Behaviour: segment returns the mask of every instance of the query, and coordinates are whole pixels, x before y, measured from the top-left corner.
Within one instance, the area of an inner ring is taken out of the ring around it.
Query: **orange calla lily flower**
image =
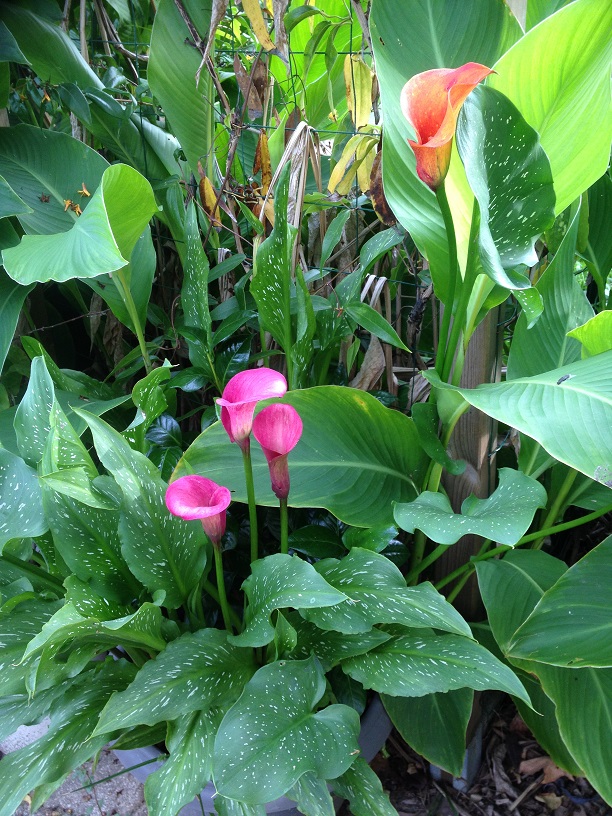
[[[416,156],[416,167],[419,178],[435,191],[444,180],[449,168],[452,143],[458,115],[462,105],[469,94],[493,69],[477,63],[468,63],[456,69],[434,69],[416,75],[410,79],[402,89],[401,104],[402,111],[415,129],[417,141],[408,140]]]

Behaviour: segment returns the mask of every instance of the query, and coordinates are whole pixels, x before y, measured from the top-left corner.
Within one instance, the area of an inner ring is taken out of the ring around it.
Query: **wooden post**
[[[460,419],[453,434],[449,451],[451,457],[466,460],[467,466],[463,474],[455,477],[445,472],[442,481],[455,512],[459,512],[464,499],[473,494],[480,498],[487,498],[495,487],[495,457],[490,455],[496,446],[497,422],[472,406]],[[499,309],[493,309],[475,331],[468,347],[461,383],[465,388],[472,388],[483,383],[499,381],[501,373],[500,359],[501,343],[498,324]],[[434,581],[439,580],[467,562],[480,549],[482,538],[472,535],[465,535],[434,564]],[[456,599],[455,606],[465,616],[473,620],[482,609],[475,577],[472,577]]]

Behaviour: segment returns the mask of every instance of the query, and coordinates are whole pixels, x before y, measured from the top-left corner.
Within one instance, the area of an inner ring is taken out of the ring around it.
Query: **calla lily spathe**
[[[477,63],[468,63],[456,69],[434,69],[415,75],[403,87],[400,100],[402,111],[415,129],[416,141],[409,139],[408,142],[415,153],[417,176],[434,191],[442,184],[448,172],[451,156],[452,140],[455,133],[457,118],[463,103],[471,91],[487,76],[492,73],[492,69]]]
[[[268,368],[264,367],[240,372],[230,379],[217,402],[221,407],[221,421],[231,441],[238,443],[241,448],[248,447],[248,442],[252,427],[254,408],[259,401],[271,398],[281,397],[287,392],[287,383],[284,376],[278,372]]]
[[[280,403],[268,406],[261,411],[255,418],[253,422],[253,434],[261,446],[269,467],[272,489],[276,496],[280,499],[286,499],[289,493],[290,483],[288,465],[288,454],[297,444],[302,434],[303,424],[298,412],[290,405]]]
[[[205,532],[215,546],[219,544],[225,531],[226,523],[226,511],[231,501],[231,494],[228,488],[220,485],[209,479],[198,475],[188,475],[177,479],[168,486],[165,498],[167,508],[174,515],[187,520],[200,519]]]

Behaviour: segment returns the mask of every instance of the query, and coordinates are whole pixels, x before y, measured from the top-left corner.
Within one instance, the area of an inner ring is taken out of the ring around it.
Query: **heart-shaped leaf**
[[[228,643],[226,634],[220,630],[203,629],[193,634],[186,634],[173,641],[153,660],[147,661],[125,691],[113,696],[101,714],[95,733],[104,733],[140,724],[152,725],[165,720],[174,720],[193,711],[204,710],[236,698],[255,669],[251,651],[237,648]]]
[[[401,413],[387,409],[375,398],[358,390],[342,387],[325,386],[289,392],[281,401],[296,407],[305,428],[299,443],[289,456],[291,488],[287,502],[293,507],[325,507],[348,524],[366,527],[392,524],[391,502],[412,500],[417,492],[413,484],[422,482],[428,460],[418,443],[418,434],[412,421]],[[193,472],[202,474],[229,487],[235,500],[247,502],[242,457],[238,446],[231,444],[221,424],[217,423],[200,435],[187,451],[177,466],[175,477]],[[268,466],[258,446],[251,446],[256,497],[259,504],[276,506],[278,502],[270,487]]]
[[[150,184],[134,169],[126,165],[117,164],[105,170],[98,187],[81,216],[74,215],[74,224],[69,231],[51,235],[26,235],[17,247],[6,249],[3,254],[5,269],[13,279],[22,284],[49,280],[64,281],[74,278],[90,278],[119,270],[127,265],[135,245],[157,207]]]
[[[393,638],[369,653],[349,659],[342,664],[345,672],[368,688],[390,695],[403,697],[418,696],[461,688],[471,688],[476,690],[497,689],[516,696],[529,703],[529,697],[515,674],[484,647],[470,639],[454,635],[437,636],[427,632]]]
[[[270,621],[270,616],[273,610],[288,607],[303,609],[331,606],[347,600],[346,595],[329,584],[320,576],[313,566],[298,557],[281,554],[275,554],[254,562],[252,566],[252,573],[243,584],[243,588],[249,600],[246,626],[243,632],[236,636],[230,636],[229,640],[237,645],[256,647],[265,645],[273,641],[275,631]]]
[[[468,625],[450,604],[428,582],[415,587],[407,587],[404,577],[396,566],[384,556],[364,549],[354,548],[343,560],[327,559],[319,562],[314,566],[327,582],[348,596],[348,600],[331,608],[302,611],[303,617],[325,630],[334,630],[348,634],[368,632],[373,625],[381,623],[397,623],[412,627],[433,627],[471,637],[471,631]]]
[[[325,690],[325,678],[320,666],[313,657],[303,661],[280,661],[261,667],[247,684],[241,697],[224,717],[215,740],[214,777],[217,789],[222,795],[252,804],[267,803],[285,794],[303,774],[311,772],[324,779],[336,778],[350,767],[358,753],[359,716],[355,710],[343,705],[332,705],[318,711],[314,710]]]
[[[514,269],[520,265],[533,266],[538,259],[534,246],[536,240],[554,221],[555,194],[549,161],[540,144],[537,132],[527,124],[515,106],[501,93],[485,86],[474,89],[463,104],[457,128],[457,148],[464,165],[469,184],[478,202],[480,215],[479,248],[483,269],[498,285],[512,289],[528,289],[531,285],[530,278]]]
[[[471,533],[513,547],[525,533],[532,521],[537,509],[546,505],[547,498],[546,491],[540,483],[519,471],[509,468],[502,468],[499,472],[500,484],[487,499],[480,499],[472,494],[462,502],[461,513],[454,513],[449,500],[444,494],[425,491],[409,504],[396,504],[394,513],[396,521],[402,529],[411,532],[418,528],[434,541],[446,545],[454,544],[464,535]]]

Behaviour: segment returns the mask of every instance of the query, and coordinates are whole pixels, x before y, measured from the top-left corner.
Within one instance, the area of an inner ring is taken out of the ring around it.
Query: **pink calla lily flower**
[[[226,511],[231,501],[231,494],[228,488],[220,485],[211,480],[198,475],[188,475],[179,478],[170,484],[167,489],[165,499],[167,508],[172,514],[187,520],[200,519],[205,532],[216,547],[219,543],[225,531],[226,523]]]
[[[259,401],[271,398],[281,397],[287,392],[287,383],[284,376],[278,372],[268,368],[264,367],[240,372],[230,379],[223,392],[222,397],[216,400],[221,407],[221,421],[232,442],[237,442],[242,449],[248,448],[250,434],[252,429],[254,408]]]
[[[303,424],[298,413],[292,406],[280,403],[268,406],[261,411],[255,418],[253,422],[253,434],[261,446],[268,463],[273,493],[280,499],[286,499],[289,493],[290,484],[287,458],[289,453],[297,444],[302,434]]]
[[[457,118],[463,103],[471,91],[487,76],[492,73],[492,69],[477,63],[468,63],[456,69],[434,69],[415,75],[403,87],[400,100],[402,111],[415,129],[417,140],[407,140],[416,155],[417,176],[434,191],[442,184],[448,172],[451,156],[452,140],[455,133]]]

